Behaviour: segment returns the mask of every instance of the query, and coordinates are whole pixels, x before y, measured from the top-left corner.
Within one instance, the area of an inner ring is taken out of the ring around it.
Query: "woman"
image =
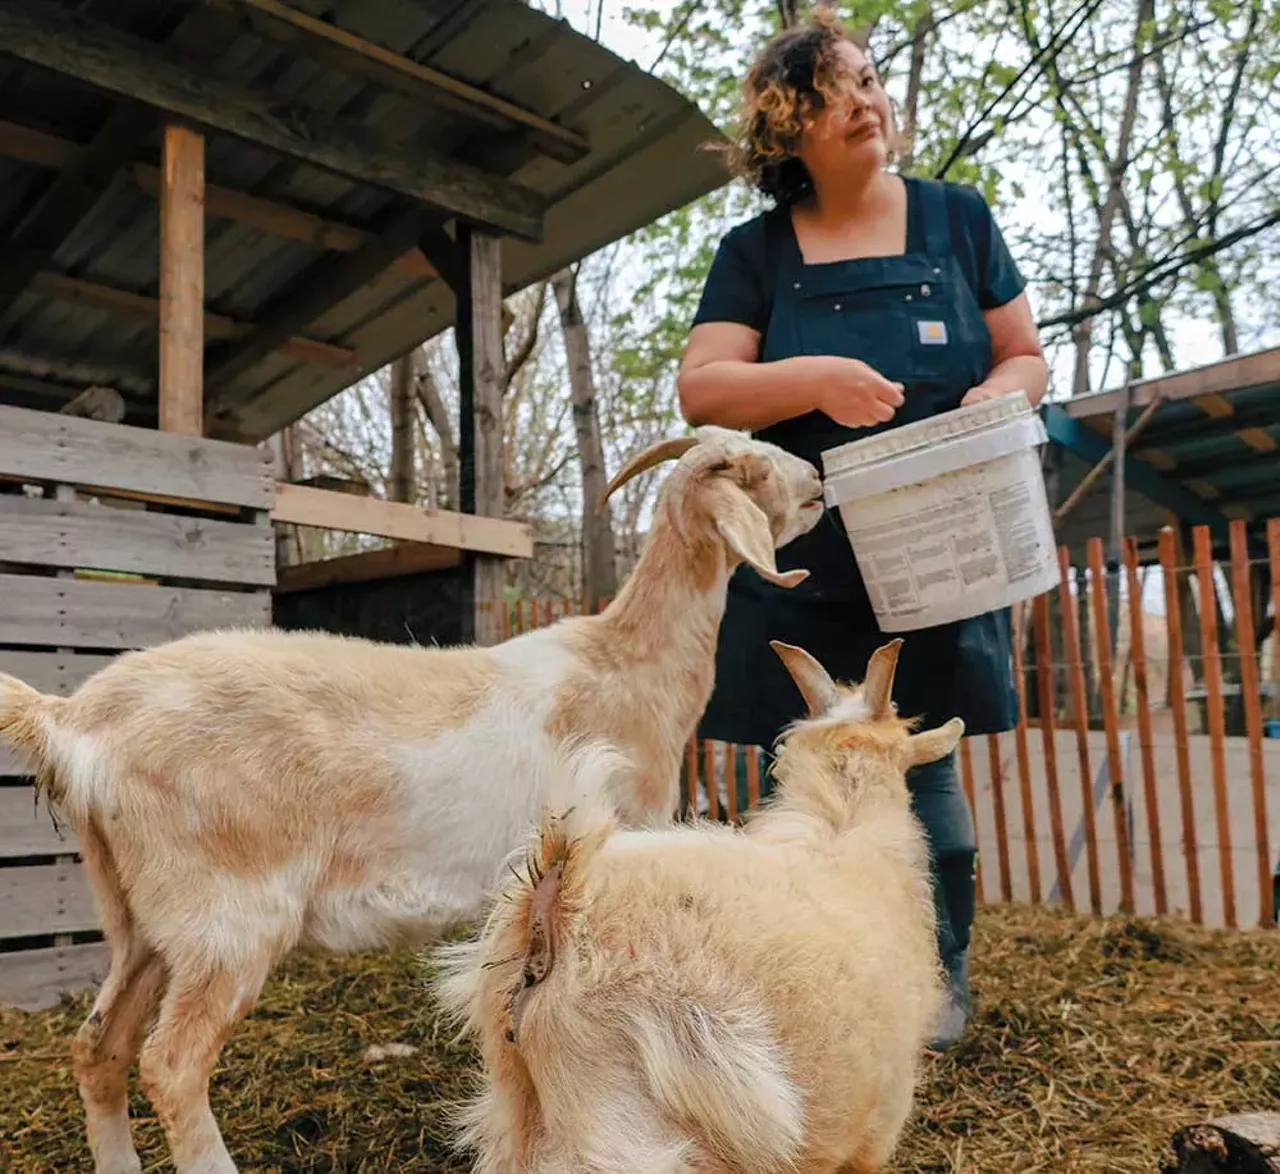
[[[783,32],[763,47],[744,84],[744,125],[731,153],[736,170],[774,200],[775,208],[727,232],[710,269],[678,377],[682,409],[688,422],[745,429],[821,466],[823,449],[1020,389],[1036,404],[1047,386],[1047,371],[1021,278],[983,199],[973,188],[899,176],[889,171],[896,133],[889,101],[872,64],[828,14],[804,28]],[[732,580],[717,652],[716,686],[699,731],[705,737],[769,748],[784,724],[804,714],[802,699],[767,641],[776,638],[806,648],[838,678],[861,679],[871,652],[883,641],[837,511],[831,510],[813,531],[778,551],[778,567],[810,569],[811,576],[794,590],[777,589],[742,567]],[[1009,729],[1017,722],[1008,610],[906,634],[894,688],[900,713],[920,715],[930,727],[959,714],[972,735]],[[951,757],[909,775],[915,811],[928,832],[933,857],[939,950],[950,979],[951,998],[933,1044],[942,1048],[961,1037],[969,1015],[967,956],[974,906],[975,829]]]

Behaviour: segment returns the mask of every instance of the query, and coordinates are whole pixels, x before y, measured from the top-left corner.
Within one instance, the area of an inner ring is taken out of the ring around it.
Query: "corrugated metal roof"
[[[431,104],[413,100],[261,38],[224,11],[201,13],[202,29],[178,42],[217,75],[360,123],[412,150],[425,146],[488,168],[551,199],[541,242],[503,239],[503,282],[514,292],[713,189],[726,179],[721,162],[698,146],[716,135],[713,125],[676,91],[571,28],[515,0],[297,0],[292,6],[586,134],[591,151],[575,163],[559,162]],[[306,336],[355,350],[353,364],[335,368],[277,350],[234,380],[225,391],[235,410],[225,427],[252,439],[263,437],[453,323],[454,299],[445,282],[393,266],[307,326]],[[71,390],[102,381],[128,395],[134,420],[155,413],[156,323],[28,288],[0,321],[0,402],[58,406],[11,375],[33,377]],[[362,184],[225,135],[208,133],[206,181],[374,232],[405,203],[382,188]],[[57,251],[48,269],[102,286],[154,298],[158,292],[158,204],[123,170]],[[257,322],[280,297],[314,280],[315,264],[337,254],[211,214],[206,219],[206,309],[242,322]],[[5,119],[76,144],[88,143],[116,100],[67,78],[7,60],[0,62],[0,109]],[[0,224],[12,224],[54,175],[49,166],[0,157]],[[138,35],[162,39],[185,12],[174,4],[164,19],[146,0],[89,3],[89,14]],[[141,162],[158,163],[160,117]]]
[[[1044,414],[1053,443],[1045,459],[1054,502],[1063,503],[1098,459],[1111,448],[1116,412],[1123,408],[1126,430],[1133,427],[1153,402],[1157,404],[1140,432],[1127,447],[1124,502],[1126,534],[1138,538],[1144,555],[1150,558],[1160,528],[1181,521],[1212,526],[1218,553],[1226,551],[1228,522],[1241,518],[1255,538],[1269,517],[1280,516],[1280,348],[1273,348],[1113,389],[1047,405]],[[1058,527],[1059,540],[1081,554],[1089,537],[1108,537],[1110,531],[1112,479],[1109,471],[1097,480]]]

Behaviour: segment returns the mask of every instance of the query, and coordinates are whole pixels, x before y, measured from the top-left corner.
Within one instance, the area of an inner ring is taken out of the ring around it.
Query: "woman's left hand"
[[[1008,390],[989,386],[984,384],[980,384],[970,388],[965,394],[961,401],[961,406],[968,406],[990,400],[1008,394]]]

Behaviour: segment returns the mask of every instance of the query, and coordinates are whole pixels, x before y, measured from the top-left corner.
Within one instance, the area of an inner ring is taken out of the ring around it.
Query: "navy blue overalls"
[[[957,408],[966,390],[984,380],[992,364],[992,343],[975,294],[953,254],[945,188],[932,180],[907,179],[909,233],[904,255],[804,264],[786,207],[769,214],[766,226],[777,274],[768,326],[761,343],[762,362],[800,355],[832,355],[860,359],[891,381],[904,384],[904,402],[890,423],[847,429],[819,411],[784,421],[754,434],[822,467],[822,450]],[[768,642],[773,638],[796,644],[814,655],[836,679],[861,679],[873,650],[891,638],[880,631],[837,510],[828,510],[813,531],[776,552],[778,569],[808,568],[811,577],[791,590],[771,586],[743,565],[734,575],[718,642],[715,689],[701,723],[700,736],[770,748],[784,724],[806,712],[800,695]],[[1016,722],[1009,615],[1002,611],[934,628],[905,633],[893,690],[899,714],[923,716],[926,728],[960,715],[970,734],[1010,729]],[[975,828],[951,758],[912,771],[908,778],[915,811],[929,835],[934,861],[939,950],[959,992],[967,990],[963,972],[973,915]]]

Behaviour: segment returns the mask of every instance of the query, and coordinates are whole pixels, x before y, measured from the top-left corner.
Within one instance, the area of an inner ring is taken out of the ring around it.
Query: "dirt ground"
[[[1157,1171],[1162,1146],[1180,1125],[1222,1113],[1275,1108],[1280,1102],[1280,932],[1218,931],[1122,918],[1097,920],[1023,907],[989,907],[979,915],[973,961],[977,1013],[972,1034],[954,1053],[927,1063],[916,1112],[892,1167],[901,1172]],[[423,987],[423,970],[412,954],[341,957],[296,955],[272,978],[260,1007],[232,1037],[215,1077],[212,1101],[233,1155],[245,1171],[464,1171],[470,1165],[448,1147],[448,1107],[467,1086],[473,1057],[447,1039]],[[40,1014],[0,1010],[0,1171],[48,1172],[91,1168],[66,1045],[92,1000],[87,993]],[[131,1107],[146,1170],[169,1169],[159,1130],[146,1100],[135,1092]],[[366,1047],[395,1041],[416,1046],[414,1055],[369,1062]]]

